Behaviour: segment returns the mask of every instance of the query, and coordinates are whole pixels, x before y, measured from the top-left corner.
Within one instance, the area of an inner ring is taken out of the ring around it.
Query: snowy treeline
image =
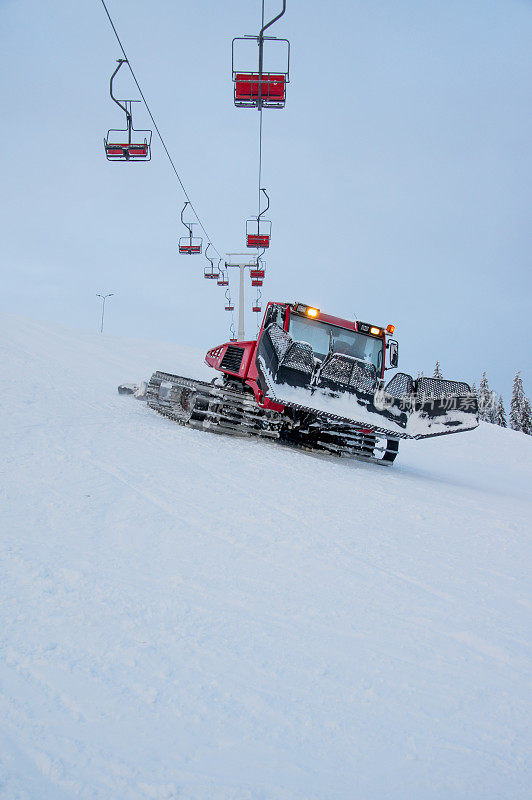
[[[478,401],[479,415],[481,420],[504,427],[508,427],[508,422],[502,396],[490,389],[486,373],[483,372],[478,389],[474,382],[471,388]],[[509,424],[511,429],[522,432],[528,435],[532,435],[532,411],[530,399],[525,394],[520,371],[518,371],[514,379],[510,409]],[[444,378],[439,362],[436,362],[433,374],[433,378]]]

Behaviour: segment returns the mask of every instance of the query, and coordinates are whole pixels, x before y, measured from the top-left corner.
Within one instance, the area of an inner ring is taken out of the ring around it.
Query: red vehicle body
[[[255,360],[257,346],[263,332],[270,308],[282,306],[286,309],[284,324],[284,330],[288,331],[290,323],[290,314],[295,313],[296,304],[268,302],[257,340],[243,341],[235,343],[225,343],[209,350],[206,355],[205,360],[208,365],[244,383],[252,389],[257,403],[262,408],[280,412],[284,411],[284,406],[270,399],[262,393],[257,382],[258,375]],[[348,330],[359,331],[360,326],[377,328],[364,323],[340,318],[320,312],[313,319]],[[387,346],[385,329],[381,327],[380,332],[376,338],[381,338],[383,345],[382,367],[378,378],[384,377],[385,363],[384,354]],[[244,350],[239,366],[237,367],[238,359],[232,359],[231,354],[237,348]]]

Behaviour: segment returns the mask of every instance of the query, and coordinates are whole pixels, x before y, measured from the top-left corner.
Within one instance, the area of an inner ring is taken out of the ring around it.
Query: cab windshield
[[[349,355],[367,363],[373,363],[379,375],[382,368],[382,339],[373,337],[327,323],[290,313],[289,322],[289,332],[294,340],[310,343],[315,356],[322,361],[329,352],[332,335],[332,350],[337,353]]]

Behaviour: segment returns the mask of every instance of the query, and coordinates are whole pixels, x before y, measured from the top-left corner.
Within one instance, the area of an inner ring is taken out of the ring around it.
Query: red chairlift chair
[[[189,235],[179,238],[179,254],[201,254],[202,250],[202,238],[193,236],[193,225],[197,223],[185,222],[183,216],[187,205],[189,205],[189,201],[186,201],[181,213],[181,221],[187,230]]]
[[[248,248],[269,248],[270,239],[270,235],[266,234],[249,234],[248,232],[246,244]]]
[[[257,216],[246,221],[246,244],[248,248],[256,248],[265,249],[269,247],[271,235],[271,220],[262,219],[263,214],[268,211],[270,203],[269,198],[264,188],[259,189],[266,198],[267,202],[266,206]]]
[[[234,103],[236,107],[263,108],[283,108],[286,100],[286,86],[289,82],[290,45],[288,40],[264,35],[265,31],[285,13],[287,0],[283,0],[282,11],[262,27],[258,36],[247,36],[234,38],[232,44],[232,77],[234,84]],[[255,41],[258,45],[258,69],[250,70],[240,66],[244,42],[249,44]],[[281,51],[280,66],[272,71],[264,69],[264,46],[266,42],[268,52]]]
[[[229,286],[229,282],[227,273],[219,266],[223,261],[220,257],[218,265],[219,271],[219,276],[217,281],[217,285],[226,287]]]
[[[255,313],[260,313],[261,311],[261,299],[262,295],[259,288],[258,290],[257,288],[257,294],[254,303],[252,307],[252,311]]]
[[[286,101],[286,85],[288,81],[288,73],[281,74],[263,73],[261,79],[258,73],[244,73],[238,72],[233,74],[234,88],[234,102],[236,107],[257,107],[260,101],[262,107],[282,108]]]
[[[181,237],[179,241],[179,254],[201,254],[201,240],[198,244],[197,237]]]
[[[132,127],[132,103],[142,101],[132,100],[118,101],[113,94],[113,80],[123,63],[129,63],[124,59],[118,59],[118,65],[110,79],[110,97],[126,115],[126,129],[109,129],[104,140],[104,146],[107,159],[111,161],[151,161],[151,148],[152,130],[137,130]]]
[[[234,305],[231,299],[230,293],[230,289],[226,289],[225,295],[226,299],[226,303],[225,308],[226,311],[233,312],[234,310]]]
[[[210,267],[205,267],[204,272],[204,278],[218,281],[220,274],[218,269],[214,268],[214,259],[208,255],[208,249],[213,245],[209,242],[205,250],[205,256],[210,263]]]

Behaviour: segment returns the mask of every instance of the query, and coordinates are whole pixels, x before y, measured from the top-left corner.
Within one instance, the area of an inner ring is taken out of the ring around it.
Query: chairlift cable
[[[181,178],[161,133],[144,95],[128,58],[106,4],[105,0],[101,0],[102,4],[121,50],[125,60],[128,65],[134,81],[151,120],[178,181],[199,225],[203,231],[207,240],[212,242],[211,238],[203,224],[192,202]],[[216,247],[212,245],[219,257],[222,258]]]

